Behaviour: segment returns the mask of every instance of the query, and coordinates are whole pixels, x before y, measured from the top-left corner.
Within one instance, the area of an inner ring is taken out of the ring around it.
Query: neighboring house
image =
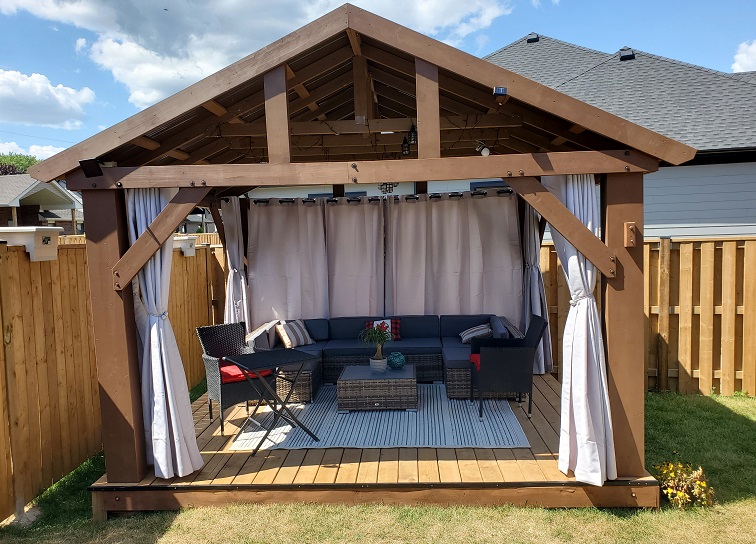
[[[756,72],[725,73],[626,48],[612,54],[596,51],[540,35],[531,34],[485,57],[491,62],[638,124],[692,146],[698,150],[695,159],[681,166],[671,167],[662,165],[658,172],[645,176],[645,236],[733,236],[756,235],[756,90]]]
[[[81,212],[81,202],[76,195],[56,182],[44,183],[38,181],[27,174],[10,175],[0,176],[0,226],[45,226],[49,225],[63,227],[63,234],[77,234],[83,232],[83,216]]]

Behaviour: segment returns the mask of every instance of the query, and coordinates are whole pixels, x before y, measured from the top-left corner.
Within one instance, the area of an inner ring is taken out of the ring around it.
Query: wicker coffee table
[[[351,410],[381,410],[402,409],[416,412],[418,404],[417,382],[414,365],[405,365],[402,369],[396,370],[390,369],[383,373],[375,373],[367,366],[348,366],[344,368],[337,382],[337,408],[340,413],[345,413]]]

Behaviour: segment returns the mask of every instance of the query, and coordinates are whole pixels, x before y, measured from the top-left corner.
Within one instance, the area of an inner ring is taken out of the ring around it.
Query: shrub
[[[713,489],[708,483],[701,466],[695,469],[690,463],[685,464],[679,461],[671,461],[653,467],[657,473],[657,476],[661,483],[663,493],[673,506],[680,508],[691,506],[699,506],[703,507],[712,506],[715,502]]]

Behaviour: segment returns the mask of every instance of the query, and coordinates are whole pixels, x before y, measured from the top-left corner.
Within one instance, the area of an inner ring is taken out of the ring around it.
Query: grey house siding
[[[654,238],[663,236],[680,237],[756,236],[756,163],[737,163],[733,164],[686,166],[660,168],[658,172],[645,176],[644,193],[644,204],[645,238]]]

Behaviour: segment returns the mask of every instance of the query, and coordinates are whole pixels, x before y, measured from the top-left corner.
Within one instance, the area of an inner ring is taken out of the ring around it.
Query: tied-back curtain
[[[570,310],[567,317],[563,339],[561,418],[560,444],[558,467],[566,475],[569,469],[574,472],[576,480],[595,485],[602,485],[607,480],[617,479],[616,464],[603,344],[599,314],[593,293],[598,275],[593,265],[556,231],[552,228],[552,237],[571,293]],[[543,176],[542,182],[579,220],[598,236],[600,227],[599,203],[593,175],[573,175],[569,176]]]
[[[327,256],[329,307],[331,317],[362,315],[384,315],[384,207],[381,198],[340,198],[325,204],[325,220]]]
[[[516,199],[510,196],[475,196],[465,193],[431,198],[427,195],[399,198],[389,204],[389,238],[387,276],[387,312],[397,315],[412,314],[464,314],[491,313],[504,316],[517,323],[521,321],[523,277]]]
[[[138,295],[135,299],[136,321],[142,349],[140,356],[143,412],[148,463],[154,464],[155,475],[160,478],[182,477],[200,469],[204,465],[196,441],[192,412],[183,364],[167,312],[168,307],[173,245],[171,236],[138,273]],[[156,218],[170,200],[175,191],[164,189],[136,189],[127,191],[127,208],[130,243],[134,243]]]
[[[540,215],[530,206],[526,204],[525,211],[523,241],[524,258],[523,313],[522,317],[523,331],[527,330],[532,315],[538,315],[549,321],[549,313],[540,263],[540,248],[541,244],[540,231]],[[547,327],[537,350],[533,370],[534,374],[543,374],[552,370],[553,366],[550,328]]]
[[[247,282],[243,258],[245,253],[243,244],[240,202],[239,196],[223,199],[221,206],[222,219],[224,224],[226,251],[228,267],[228,272],[225,293],[224,323],[231,323],[244,322],[248,333],[252,327],[248,303]]]
[[[248,277],[250,310],[253,326],[279,319],[320,318],[329,318],[328,291],[328,275],[324,219],[324,204],[321,200],[305,199],[270,199],[255,201],[250,205],[248,224]]]

